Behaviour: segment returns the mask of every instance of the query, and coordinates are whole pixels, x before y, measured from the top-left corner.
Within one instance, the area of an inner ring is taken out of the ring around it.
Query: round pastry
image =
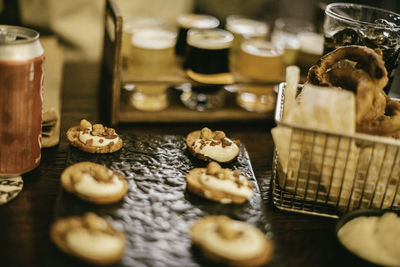
[[[109,222],[93,213],[87,213],[81,217],[71,217],[57,220],[52,224],[50,231],[50,237],[51,239],[59,249],[68,254],[89,262],[102,265],[115,263],[120,261],[124,253],[125,245],[125,238],[124,234],[114,229]]]
[[[320,86],[338,86],[356,93],[356,119],[358,125],[360,123],[371,109],[376,109],[377,107],[373,105],[375,98],[379,96],[386,85],[388,81],[387,73],[381,50],[374,50],[367,47],[354,45],[341,47],[321,57],[317,64],[311,67],[308,73],[307,81],[312,84]],[[379,109],[382,114],[384,113],[384,105],[383,108]]]
[[[190,171],[186,177],[187,187],[190,192],[204,197],[211,200],[219,202],[223,204],[234,203],[242,203],[253,197],[253,184],[250,183],[245,175],[241,174],[241,170],[233,170],[226,168],[222,168],[217,162],[210,162],[206,168],[196,168]]]
[[[114,129],[98,124],[93,125],[89,122],[84,119],[80,121],[80,125],[70,128],[67,132],[67,139],[71,145],[76,147],[86,152],[91,153],[109,153],[114,152],[122,148],[122,140],[115,131]]]
[[[221,163],[231,162],[238,157],[240,151],[239,146],[239,141],[233,141],[226,137],[225,133],[221,131],[213,131],[206,127],[201,130],[194,131],[188,134],[186,138],[186,142],[188,149],[192,155],[202,160],[207,161],[215,161]]]
[[[199,247],[204,256],[210,260],[230,266],[241,266],[245,267],[256,266],[260,266],[266,264],[271,261],[273,254],[273,244],[264,235],[260,230],[250,225],[243,222],[231,219],[225,216],[207,216],[198,220],[191,228],[191,238],[192,242],[195,246]]]
[[[65,169],[61,175],[61,186],[68,192],[76,194],[81,199],[99,204],[107,204],[120,201],[126,194],[128,190],[128,184],[124,176],[104,166],[89,162],[82,162],[72,165]]]

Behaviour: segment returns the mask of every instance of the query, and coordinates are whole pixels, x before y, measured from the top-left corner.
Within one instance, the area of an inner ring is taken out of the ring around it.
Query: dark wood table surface
[[[29,173],[23,175],[24,187],[19,196],[9,203],[0,206],[0,266],[42,266],[50,243],[48,232],[53,219],[56,197],[60,189],[59,178],[65,166],[68,147],[64,134],[68,128],[78,123],[80,119],[85,118],[91,121],[98,121],[98,106],[96,97],[99,77],[99,69],[95,64],[67,64],[64,68],[62,95],[62,107],[61,140],[57,147],[42,149],[42,160],[38,168]],[[275,208],[271,201],[266,201],[265,206],[275,247],[274,259],[269,266],[333,266],[338,265],[345,266],[346,258],[335,241],[335,225],[338,220],[307,215],[303,215],[281,211]],[[249,153],[255,175],[258,180],[269,179],[271,172],[273,145],[270,130],[275,124],[272,120],[260,122],[206,124],[202,123],[134,124],[118,125],[116,129],[137,133],[171,134],[186,135],[189,131],[207,126],[213,129],[217,128],[225,131],[234,138],[240,139],[247,149]]]

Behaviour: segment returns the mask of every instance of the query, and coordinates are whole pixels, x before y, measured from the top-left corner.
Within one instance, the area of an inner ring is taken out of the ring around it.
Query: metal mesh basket
[[[275,120],[279,127],[284,127],[289,135],[287,147],[289,151],[281,151],[282,156],[275,149],[273,164],[273,203],[279,209],[303,213],[337,218],[341,213],[356,209],[365,208],[391,209],[396,210],[400,209],[400,141],[390,138],[386,138],[362,134],[339,134],[296,126],[281,121],[284,109],[285,83],[281,83],[279,88]],[[282,161],[284,153],[286,158]]]

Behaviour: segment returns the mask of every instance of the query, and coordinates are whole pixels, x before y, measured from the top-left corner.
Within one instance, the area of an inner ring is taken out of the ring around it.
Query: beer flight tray
[[[203,168],[208,164],[195,158],[187,151],[184,136],[174,135],[138,135],[119,133],[124,142],[122,149],[111,154],[89,154],[70,146],[66,166],[83,161],[88,161],[104,165],[125,175],[129,185],[128,193],[120,203],[106,205],[97,205],[82,201],[75,196],[60,188],[55,209],[55,219],[71,216],[81,215],[87,212],[94,212],[110,220],[116,228],[125,232],[127,241],[124,256],[121,262],[114,266],[211,266],[199,252],[192,247],[189,233],[191,225],[197,220],[207,215],[225,215],[231,218],[249,223],[269,235],[270,231],[270,224],[265,207],[266,199],[263,184],[259,184],[254,175],[248,153],[244,145],[240,145],[240,155],[233,162],[221,165],[226,168],[240,169],[254,185],[254,195],[249,201],[242,204],[221,204],[202,198],[187,191],[185,179],[187,173],[194,168]],[[46,256],[45,266],[92,266],[65,255],[52,244]]]
[[[239,106],[236,102],[236,92],[225,91],[226,97],[225,102],[223,106],[212,110],[202,111],[191,110],[180,101],[179,95],[180,91],[171,89],[185,83],[192,83],[181,68],[177,67],[173,74],[167,77],[140,77],[122,70],[122,65],[121,54],[123,17],[115,0],[107,0],[106,5],[106,10],[104,44],[101,73],[101,78],[99,92],[100,115],[103,120],[114,125],[121,122],[125,123],[134,122],[206,122],[229,121],[243,121],[273,119],[275,104],[270,105],[272,110],[258,113],[247,111]],[[162,83],[169,87],[168,92],[169,104],[166,109],[159,111],[141,111],[134,108],[127,100],[129,98],[123,88],[127,85],[137,83]],[[253,84],[254,82],[245,79],[234,73],[236,85]],[[272,99],[275,99],[275,93],[271,90]]]

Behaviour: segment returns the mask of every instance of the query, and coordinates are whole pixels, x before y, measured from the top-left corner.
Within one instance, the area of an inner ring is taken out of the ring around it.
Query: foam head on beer
[[[232,16],[227,18],[227,20],[226,29],[231,32],[235,34],[239,34],[245,36],[251,36],[249,37],[257,36],[266,37],[267,34],[269,30],[267,23],[260,21],[247,18],[239,16]]]
[[[138,75],[143,76],[147,76],[152,79],[152,76],[163,76],[171,74],[175,68],[175,61],[174,48],[176,40],[176,33],[161,28],[157,29],[149,28],[151,29],[143,29],[135,31],[131,41],[132,43],[130,54],[130,59],[129,70]]]
[[[154,29],[150,28],[146,29],[137,30],[132,37],[132,42],[133,46],[139,47],[145,49],[151,49],[156,50],[163,49],[167,49],[175,46],[176,38],[176,34],[172,32],[166,30],[160,29]]]
[[[237,65],[237,68],[240,73],[246,77],[262,81],[271,82],[277,82],[282,79],[283,71],[283,50],[269,42],[264,40],[248,40],[241,45],[241,49]]]

